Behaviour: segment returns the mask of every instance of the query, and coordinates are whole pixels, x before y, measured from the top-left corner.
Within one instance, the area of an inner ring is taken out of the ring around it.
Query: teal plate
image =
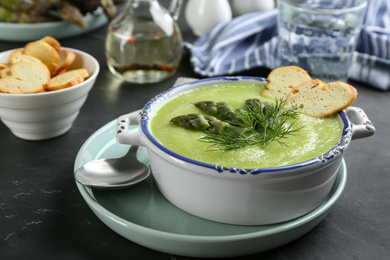
[[[151,249],[171,254],[192,257],[234,257],[258,253],[278,247],[294,240],[311,230],[325,218],[342,193],[346,184],[347,171],[344,159],[338,171],[334,186],[326,200],[318,207],[309,213],[293,220],[277,224],[260,226],[241,226],[224,224],[206,220],[192,215],[179,209],[166,200],[157,189],[152,175],[143,182],[129,188],[121,190],[99,190],[87,188],[80,184],[76,183],[79,190],[88,205],[100,220],[114,231],[131,241]],[[75,170],[89,161],[102,158],[114,158],[123,156],[130,146],[116,143],[116,120],[113,120],[94,133],[83,145],[77,155],[74,168]],[[145,147],[140,147],[137,155],[139,160],[145,164],[149,164],[149,158]],[[137,126],[130,126],[134,131]]]

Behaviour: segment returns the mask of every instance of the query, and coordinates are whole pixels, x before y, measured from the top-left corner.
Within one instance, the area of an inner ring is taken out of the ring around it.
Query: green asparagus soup
[[[287,145],[282,145],[275,141],[265,146],[259,145],[253,145],[242,148],[227,151],[217,150],[210,150],[210,144],[198,141],[207,134],[203,131],[191,130],[169,123],[171,119],[179,115],[194,114],[208,114],[194,105],[195,102],[206,101],[225,102],[237,109],[244,108],[246,100],[255,98],[267,102],[275,102],[275,100],[265,98],[259,95],[266,85],[259,83],[229,83],[208,86],[187,91],[166,102],[151,116],[151,132],[165,147],[177,153],[190,158],[207,163],[230,167],[257,168],[264,168],[282,166],[298,163],[314,158],[329,151],[340,139],[342,130],[342,123],[337,115],[324,119],[315,118],[299,113],[295,119],[289,119],[292,129],[299,129],[292,134],[286,136],[282,141]]]

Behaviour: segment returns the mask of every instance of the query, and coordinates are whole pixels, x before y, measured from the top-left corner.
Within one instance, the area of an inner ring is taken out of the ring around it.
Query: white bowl
[[[230,224],[245,225],[260,225],[278,223],[299,217],[318,207],[327,197],[333,185],[345,151],[353,138],[360,138],[369,136],[374,134],[375,130],[362,110],[351,106],[348,110],[348,114],[356,118],[357,124],[352,124],[347,114],[343,111],[338,114],[343,124],[343,133],[338,143],[328,152],[324,154],[319,154],[316,158],[296,164],[278,167],[253,169],[248,169],[215,165],[198,161],[185,157],[166,148],[151,134],[150,125],[154,112],[168,99],[188,90],[205,86],[233,82],[260,82],[266,80],[262,78],[244,77],[219,77],[192,82],[175,87],[153,98],[144,108],[141,113],[134,112],[118,118],[117,142],[121,143],[146,146],[149,155],[153,175],[160,191],[169,201],[178,207],[192,214],[206,219]],[[140,124],[138,131],[128,131],[128,124]]]
[[[48,92],[29,94],[16,94],[0,93],[0,117],[2,122],[11,130],[13,134],[22,139],[29,140],[43,140],[59,136],[67,132],[71,127],[86,99],[96,79],[100,69],[99,64],[95,58],[84,52],[75,49],[67,48],[63,48],[73,51],[76,55],[76,59],[69,69],[76,68],[86,68],[91,76],[82,83],[65,89]],[[0,62],[7,63],[7,59],[12,50],[0,53]]]

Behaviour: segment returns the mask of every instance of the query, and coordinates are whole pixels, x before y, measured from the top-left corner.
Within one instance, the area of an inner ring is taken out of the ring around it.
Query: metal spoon
[[[149,167],[139,161],[136,157],[136,153],[138,149],[138,146],[132,145],[126,155],[120,158],[114,159],[101,159],[88,162],[77,170],[74,174],[76,181],[83,185],[91,188],[104,189],[118,189],[130,186],[142,181],[148,177],[150,173]]]

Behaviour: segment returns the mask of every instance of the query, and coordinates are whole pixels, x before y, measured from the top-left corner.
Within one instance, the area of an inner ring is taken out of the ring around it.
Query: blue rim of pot
[[[255,175],[261,173],[271,172],[290,171],[318,164],[331,163],[341,156],[349,144],[352,138],[352,124],[344,111],[339,111],[339,116],[343,124],[342,134],[339,140],[332,149],[327,152],[312,159],[298,163],[284,166],[265,168],[251,168],[229,167],[198,161],[184,156],[172,151],[161,144],[152,134],[149,128],[150,114],[154,107],[158,106],[163,101],[175,94],[181,93],[183,89],[188,90],[196,87],[202,83],[221,83],[224,81],[238,81],[242,80],[251,81],[257,81],[263,83],[267,81],[267,79],[260,77],[238,76],[240,77],[216,77],[198,80],[176,86],[158,94],[147,103],[140,114],[140,125],[143,132],[146,136],[154,145],[167,154],[188,163],[215,170],[220,173],[226,172],[242,174],[248,174]]]

